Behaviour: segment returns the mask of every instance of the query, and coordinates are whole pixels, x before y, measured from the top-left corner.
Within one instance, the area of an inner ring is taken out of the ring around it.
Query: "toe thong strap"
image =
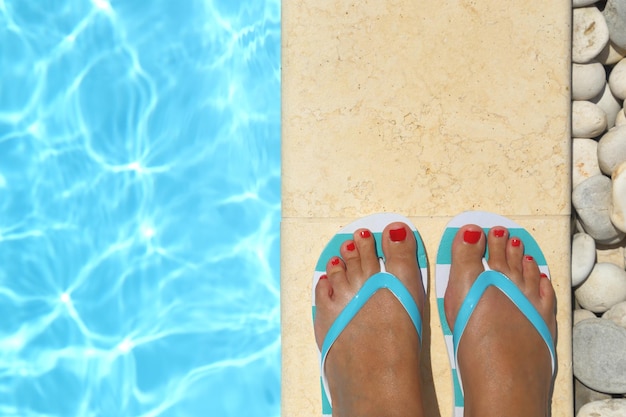
[[[326,385],[324,368],[327,355],[334,342],[349,323],[371,297],[380,289],[387,289],[397,298],[404,308],[409,316],[417,332],[420,342],[422,338],[422,322],[419,310],[411,294],[401,281],[393,275],[387,272],[379,272],[369,278],[358,292],[341,312],[330,328],[324,340],[321,351],[321,373],[324,385]]]
[[[540,314],[519,288],[507,277],[503,274],[499,272],[491,270],[487,270],[480,274],[468,293],[459,311],[455,322],[453,335],[454,355],[455,363],[458,363],[457,353],[460,340],[470,318],[477,304],[487,288],[493,286],[497,288],[505,294],[517,307],[531,323],[544,341],[550,352],[552,363],[552,372],[554,375],[556,364],[556,359],[554,343],[550,330]]]

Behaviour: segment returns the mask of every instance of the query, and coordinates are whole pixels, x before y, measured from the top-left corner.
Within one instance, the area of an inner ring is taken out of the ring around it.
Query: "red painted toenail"
[[[340,261],[339,258],[333,258],[331,262],[332,265],[335,266],[339,265]]]
[[[540,276],[542,278],[548,278],[547,274],[543,273],[541,273]]]
[[[535,259],[532,256],[528,255],[526,255],[525,258],[525,260],[529,261],[533,261]]]
[[[497,229],[493,231],[493,235],[496,237],[503,237],[505,233],[505,231],[501,229]]]
[[[466,230],[464,233],[463,238],[464,242],[468,243],[473,244],[477,243],[480,239],[482,233],[479,231]]]
[[[356,248],[354,243],[352,242],[348,244],[347,243],[346,249],[349,251],[354,251],[355,249]]]
[[[519,247],[521,244],[521,240],[517,238],[512,238],[511,241],[511,245],[514,247]]]
[[[403,226],[402,228],[394,229],[390,230],[390,239],[395,242],[402,241],[406,239],[407,233],[406,229]]]
[[[319,280],[328,279],[327,275],[323,274],[325,275],[320,276]]]
[[[366,230],[364,230],[360,232],[360,236],[363,238],[369,238],[371,235],[370,231]]]

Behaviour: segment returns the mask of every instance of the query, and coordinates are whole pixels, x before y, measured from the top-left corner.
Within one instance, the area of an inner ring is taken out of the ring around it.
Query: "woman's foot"
[[[552,383],[552,365],[550,353],[545,343],[535,328],[513,303],[497,288],[490,287],[485,292],[473,312],[461,339],[458,350],[458,364],[464,391],[466,417],[477,416],[539,417],[548,416]],[[478,225],[468,225],[461,228],[455,237],[452,247],[452,260],[449,284],[444,299],[446,318],[452,330],[460,307],[474,281],[484,269],[482,262],[486,245],[489,250],[489,266],[510,278],[526,296],[546,322],[554,340],[556,336],[555,294],[550,280],[542,276],[536,263],[531,257],[524,256],[523,242],[508,233],[505,227],[495,227],[489,230],[488,240]]]
[[[420,375],[420,340],[409,316],[397,299],[388,290],[382,289],[372,296],[338,337],[328,353],[325,369],[332,400],[333,417],[395,416],[423,416]],[[327,278],[320,280],[316,288],[316,313],[314,325],[317,344],[320,349],[330,327],[342,310],[360,289],[368,278],[381,270],[373,236],[366,228],[355,231],[353,240],[344,242],[340,250],[341,258],[332,257],[326,266]],[[416,256],[416,241],[411,229],[403,223],[396,222],[387,226],[382,235],[382,245],[386,260],[386,270],[397,277],[409,290],[422,314],[425,297]]]

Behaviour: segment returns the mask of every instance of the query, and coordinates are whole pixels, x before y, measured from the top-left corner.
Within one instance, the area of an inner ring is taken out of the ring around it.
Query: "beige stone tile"
[[[553,416],[568,417],[574,412],[571,388],[571,323],[569,274],[570,152],[569,136],[570,2],[511,1],[449,2],[303,0],[283,3],[283,67],[282,252],[283,416],[319,416],[320,403],[317,357],[310,316],[311,276],[319,252],[338,229],[355,218],[380,211],[394,211],[411,217],[421,231],[432,265],[442,229],[450,217],[464,210],[481,209],[508,215],[534,233],[548,258],[559,300],[559,372],[553,398]],[[432,415],[451,416],[451,379],[432,289],[429,326],[425,331],[425,341],[430,350],[425,353],[424,379],[433,389],[427,396],[427,409]]]
[[[508,214],[543,215],[569,212],[569,54],[570,20],[569,1],[542,2],[538,0],[503,2],[498,0],[449,2],[310,0],[283,2],[283,212],[285,217],[353,217],[380,210],[399,211],[413,216],[452,215],[469,207]],[[519,198],[514,208],[509,204]]]
[[[282,345],[283,352],[282,381],[282,416],[289,416],[317,417],[321,414],[318,360],[311,319],[311,284],[312,274],[320,252],[333,234],[353,219],[338,218],[334,219],[283,219],[281,233],[282,258],[281,265]],[[571,362],[571,316],[569,275],[570,261],[569,247],[570,243],[569,216],[510,216],[533,234],[544,252],[550,268],[558,299],[559,342],[557,348],[559,371],[554,390],[552,416],[557,417],[571,417],[573,413]],[[425,401],[428,415],[450,416],[452,412],[452,390],[451,375],[438,316],[434,286],[434,267],[440,236],[450,218],[446,217],[411,217],[425,243],[430,265],[429,282],[429,314],[424,319],[423,379],[425,383],[426,395]]]

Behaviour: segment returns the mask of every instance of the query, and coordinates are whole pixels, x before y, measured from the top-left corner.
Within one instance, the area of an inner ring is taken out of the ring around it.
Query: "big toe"
[[[461,227],[455,236],[452,247],[451,279],[458,281],[467,281],[470,286],[484,269],[483,262],[483,258],[485,253],[486,239],[483,231],[479,226],[471,224]]]
[[[450,269],[450,281],[445,294],[444,303],[447,321],[452,329],[460,306],[466,295],[480,273],[484,270],[483,261],[486,245],[486,237],[481,227],[473,224],[462,226],[455,236],[452,245],[451,253],[452,259]]]
[[[395,276],[409,289],[420,309],[423,307],[424,291],[422,284],[420,269],[417,256],[417,241],[412,229],[407,224],[400,222],[395,222],[390,224],[384,229],[382,237],[382,246],[385,257],[385,267],[387,271]]]

